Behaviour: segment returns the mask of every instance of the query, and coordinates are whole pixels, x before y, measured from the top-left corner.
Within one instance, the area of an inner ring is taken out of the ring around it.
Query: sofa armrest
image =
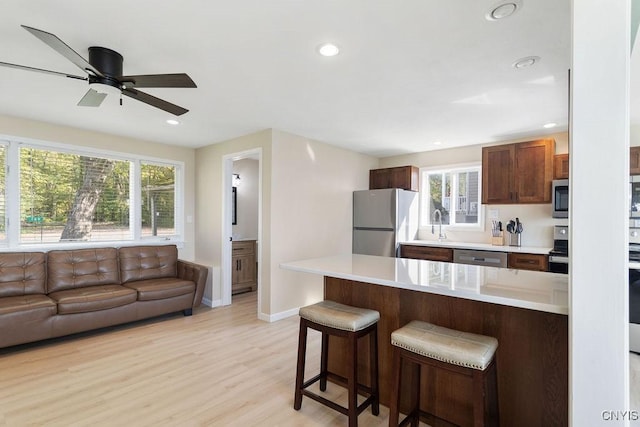
[[[208,268],[205,266],[182,260],[177,260],[177,275],[180,279],[193,281],[196,285],[196,289],[192,307],[194,308],[200,306],[203,296],[208,272]]]

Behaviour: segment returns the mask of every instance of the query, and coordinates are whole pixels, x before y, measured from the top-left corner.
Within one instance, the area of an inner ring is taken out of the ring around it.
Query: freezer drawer
[[[393,230],[359,229],[353,229],[353,254],[359,254],[396,257],[396,235]]]

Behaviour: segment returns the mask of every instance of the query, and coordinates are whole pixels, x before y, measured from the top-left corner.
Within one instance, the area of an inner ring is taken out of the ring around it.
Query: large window
[[[442,223],[444,225],[452,225],[471,228],[480,227],[482,223],[480,200],[481,185],[480,181],[481,175],[480,165],[433,170],[426,169],[421,171],[421,224],[425,226]]]
[[[175,166],[170,166],[151,164],[142,162],[141,167],[142,215],[142,236],[170,236],[175,234],[175,185],[176,175]]]
[[[136,241],[144,238],[170,240],[180,240],[181,225],[177,222],[181,193],[181,164],[142,158],[129,158],[119,153],[83,151],[63,146],[11,141],[0,145],[0,161],[2,165],[0,176],[0,239],[8,246],[77,242],[124,241]]]

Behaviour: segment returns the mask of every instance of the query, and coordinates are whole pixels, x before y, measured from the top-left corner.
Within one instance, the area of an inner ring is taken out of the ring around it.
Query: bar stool
[[[403,425],[409,421],[413,427],[417,427],[421,415],[443,419],[420,409],[420,367],[425,365],[463,375],[472,378],[473,412],[473,426],[498,425],[498,410],[496,365],[494,356],[499,342],[492,337],[458,331],[438,326],[422,321],[412,321],[391,334],[393,360],[393,379],[390,409],[389,427]],[[404,359],[413,364],[412,391],[409,415],[398,425],[402,363]]]
[[[309,306],[303,307],[299,310],[300,324],[296,380],[294,402],[294,409],[298,411],[301,407],[303,395],[311,398],[349,417],[349,427],[357,427],[357,416],[370,404],[373,415],[379,415],[377,340],[377,323],[380,317],[377,311],[350,306],[326,300]],[[304,379],[307,333],[308,328],[322,332],[322,341],[320,373],[305,382]],[[347,347],[346,378],[329,371],[327,367],[329,335],[347,338]],[[320,390],[325,392],[328,378],[347,388],[348,392],[348,407],[344,407],[308,390],[309,386],[320,380]],[[358,339],[369,335],[370,387],[358,382],[357,374],[358,368],[357,347]],[[357,404],[358,392],[367,396],[363,403]]]

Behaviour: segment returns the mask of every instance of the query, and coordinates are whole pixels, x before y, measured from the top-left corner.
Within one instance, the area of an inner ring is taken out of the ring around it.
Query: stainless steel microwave
[[[568,218],[569,208],[569,179],[562,179],[560,180],[552,180],[552,210],[553,208],[552,217],[555,218]]]

